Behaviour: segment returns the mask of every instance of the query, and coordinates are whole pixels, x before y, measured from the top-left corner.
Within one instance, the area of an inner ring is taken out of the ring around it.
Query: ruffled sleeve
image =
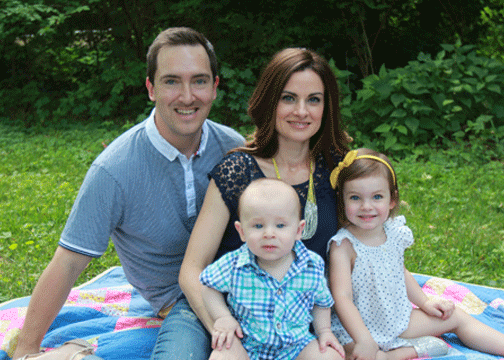
[[[397,243],[401,245],[405,249],[412,245],[414,241],[413,234],[410,228],[406,224],[406,218],[402,215],[389,219],[384,223],[384,227],[387,234],[387,237],[396,239]]]
[[[342,228],[328,241],[327,248],[327,253],[329,253],[330,247],[332,242],[335,242],[337,246],[340,246],[342,242],[345,238],[350,240],[353,244],[353,236],[347,229],[343,228]]]

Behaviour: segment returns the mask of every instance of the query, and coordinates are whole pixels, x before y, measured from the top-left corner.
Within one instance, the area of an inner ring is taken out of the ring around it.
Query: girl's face
[[[319,75],[309,68],[302,71],[294,72],[290,78],[282,92],[276,111],[276,129],[278,133],[279,142],[285,141],[308,142],[313,135],[315,135],[320,128],[324,109],[324,85]]]
[[[343,196],[346,216],[352,227],[362,230],[369,231],[374,231],[378,234],[382,232],[382,225],[388,219],[390,212],[395,206],[395,202],[391,197],[388,179],[383,174],[377,173],[366,177],[359,178],[345,182],[343,189]]]

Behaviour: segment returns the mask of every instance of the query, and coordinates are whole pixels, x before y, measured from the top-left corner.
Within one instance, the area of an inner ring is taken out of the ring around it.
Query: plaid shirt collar
[[[295,259],[291,267],[297,271],[307,266],[309,262],[312,262],[312,260],[305,245],[303,244],[301,240],[296,240],[293,250],[295,254]],[[243,267],[250,266],[256,269],[261,272],[265,272],[259,266],[256,259],[256,256],[251,252],[246,244],[243,244],[239,249],[239,253],[236,265],[238,268]]]

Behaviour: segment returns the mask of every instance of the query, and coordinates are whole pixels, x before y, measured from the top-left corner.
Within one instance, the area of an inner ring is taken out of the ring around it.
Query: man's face
[[[216,90],[218,83],[218,77],[213,81],[209,58],[202,45],[181,45],[179,46],[166,46],[161,49],[157,57],[157,69],[155,75],[154,84],[147,78],[146,83],[150,100],[156,102],[155,122],[160,134],[169,142],[176,146],[186,140],[198,139],[201,134],[201,127],[204,121],[208,116],[213,101],[217,96]]]

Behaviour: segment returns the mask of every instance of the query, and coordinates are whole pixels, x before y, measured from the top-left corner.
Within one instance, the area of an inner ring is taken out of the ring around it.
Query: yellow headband
[[[330,178],[331,185],[334,190],[337,184],[337,180],[339,175],[343,168],[349,167],[355,160],[364,159],[370,159],[378,161],[382,163],[387,166],[390,171],[391,172],[394,184],[396,184],[395,174],[392,168],[388,162],[378,157],[371,155],[363,155],[357,156],[358,150],[352,150],[347,153],[345,157],[331,173]]]

